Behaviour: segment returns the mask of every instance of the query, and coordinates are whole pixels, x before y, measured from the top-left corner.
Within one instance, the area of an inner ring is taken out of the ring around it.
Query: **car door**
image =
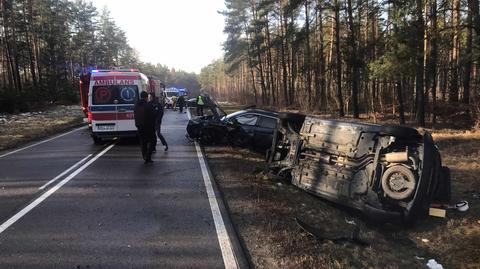
[[[235,129],[230,132],[230,140],[234,145],[243,147],[247,147],[254,146],[252,143],[255,132],[256,125],[260,116],[252,113],[245,113],[234,117],[235,123],[236,124]]]
[[[271,147],[273,136],[274,131],[277,125],[277,120],[276,118],[263,115],[264,116],[260,116],[255,129],[253,138],[255,150],[262,152],[266,151],[267,149]]]

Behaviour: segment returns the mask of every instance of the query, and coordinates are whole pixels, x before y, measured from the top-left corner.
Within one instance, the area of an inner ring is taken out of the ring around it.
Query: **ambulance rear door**
[[[118,96],[116,109],[117,113],[117,132],[136,132],[136,129],[134,117],[134,108],[135,104],[138,99],[141,86],[139,81],[137,77],[130,76],[130,77],[125,76],[124,78],[117,77]]]
[[[98,136],[111,135],[117,131],[117,111],[115,101],[117,97],[117,88],[114,84],[114,78],[105,76],[92,76],[89,98],[89,109],[92,116],[92,132]]]

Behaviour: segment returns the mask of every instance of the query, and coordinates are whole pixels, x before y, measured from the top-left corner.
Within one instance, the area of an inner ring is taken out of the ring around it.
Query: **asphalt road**
[[[93,145],[87,128],[75,130],[52,140],[10,154],[0,153],[0,268],[208,268],[237,268],[232,261],[233,248],[228,245],[233,235],[222,226],[224,221],[228,224],[228,220],[214,208],[218,200],[209,193],[201,160],[194,145],[184,137],[187,115],[169,111],[165,115],[162,129],[170,148],[168,152],[164,152],[161,143],[157,147],[153,165],[144,165],[138,144],[121,141],[117,143],[109,142],[102,146]]]

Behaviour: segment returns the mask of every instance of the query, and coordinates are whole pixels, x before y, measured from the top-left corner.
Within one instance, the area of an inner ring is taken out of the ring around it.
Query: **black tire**
[[[435,200],[439,201],[440,202],[449,202],[451,199],[451,173],[449,168],[445,166],[442,166],[440,170],[439,181],[437,190],[435,194]]]
[[[92,139],[95,145],[99,145],[103,144],[103,140],[99,137],[95,136],[92,136]]]

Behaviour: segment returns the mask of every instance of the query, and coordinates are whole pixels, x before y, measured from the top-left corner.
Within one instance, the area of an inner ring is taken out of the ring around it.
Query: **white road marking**
[[[224,263],[226,269],[238,269],[235,257],[230,239],[224,223],[212,185],[211,179],[209,175],[205,160],[199,144],[195,141],[195,146],[201,169],[211,210],[214,221],[215,226],[220,247]],[[187,115],[190,120],[191,116],[189,109],[187,109]]]
[[[112,144],[106,148],[102,151],[96,155],[86,163],[72,173],[67,177],[58,183],[53,187],[47,191],[9,219],[3,223],[0,227],[0,234],[33,209],[59,189],[77,175],[89,166],[100,157],[112,148],[116,144]]]
[[[77,131],[83,129],[87,128],[87,126],[84,126],[73,130],[66,133],[61,134],[51,138],[41,141],[36,143],[13,151],[0,155],[0,158],[5,157],[12,154],[29,148],[45,143],[55,139],[59,138]]]
[[[76,163],[66,170],[64,171],[60,174],[43,185],[44,186],[39,187],[40,190],[42,190],[44,189],[52,183],[66,174],[78,166],[82,163],[87,159],[93,155],[94,154],[90,154],[84,158]]]

